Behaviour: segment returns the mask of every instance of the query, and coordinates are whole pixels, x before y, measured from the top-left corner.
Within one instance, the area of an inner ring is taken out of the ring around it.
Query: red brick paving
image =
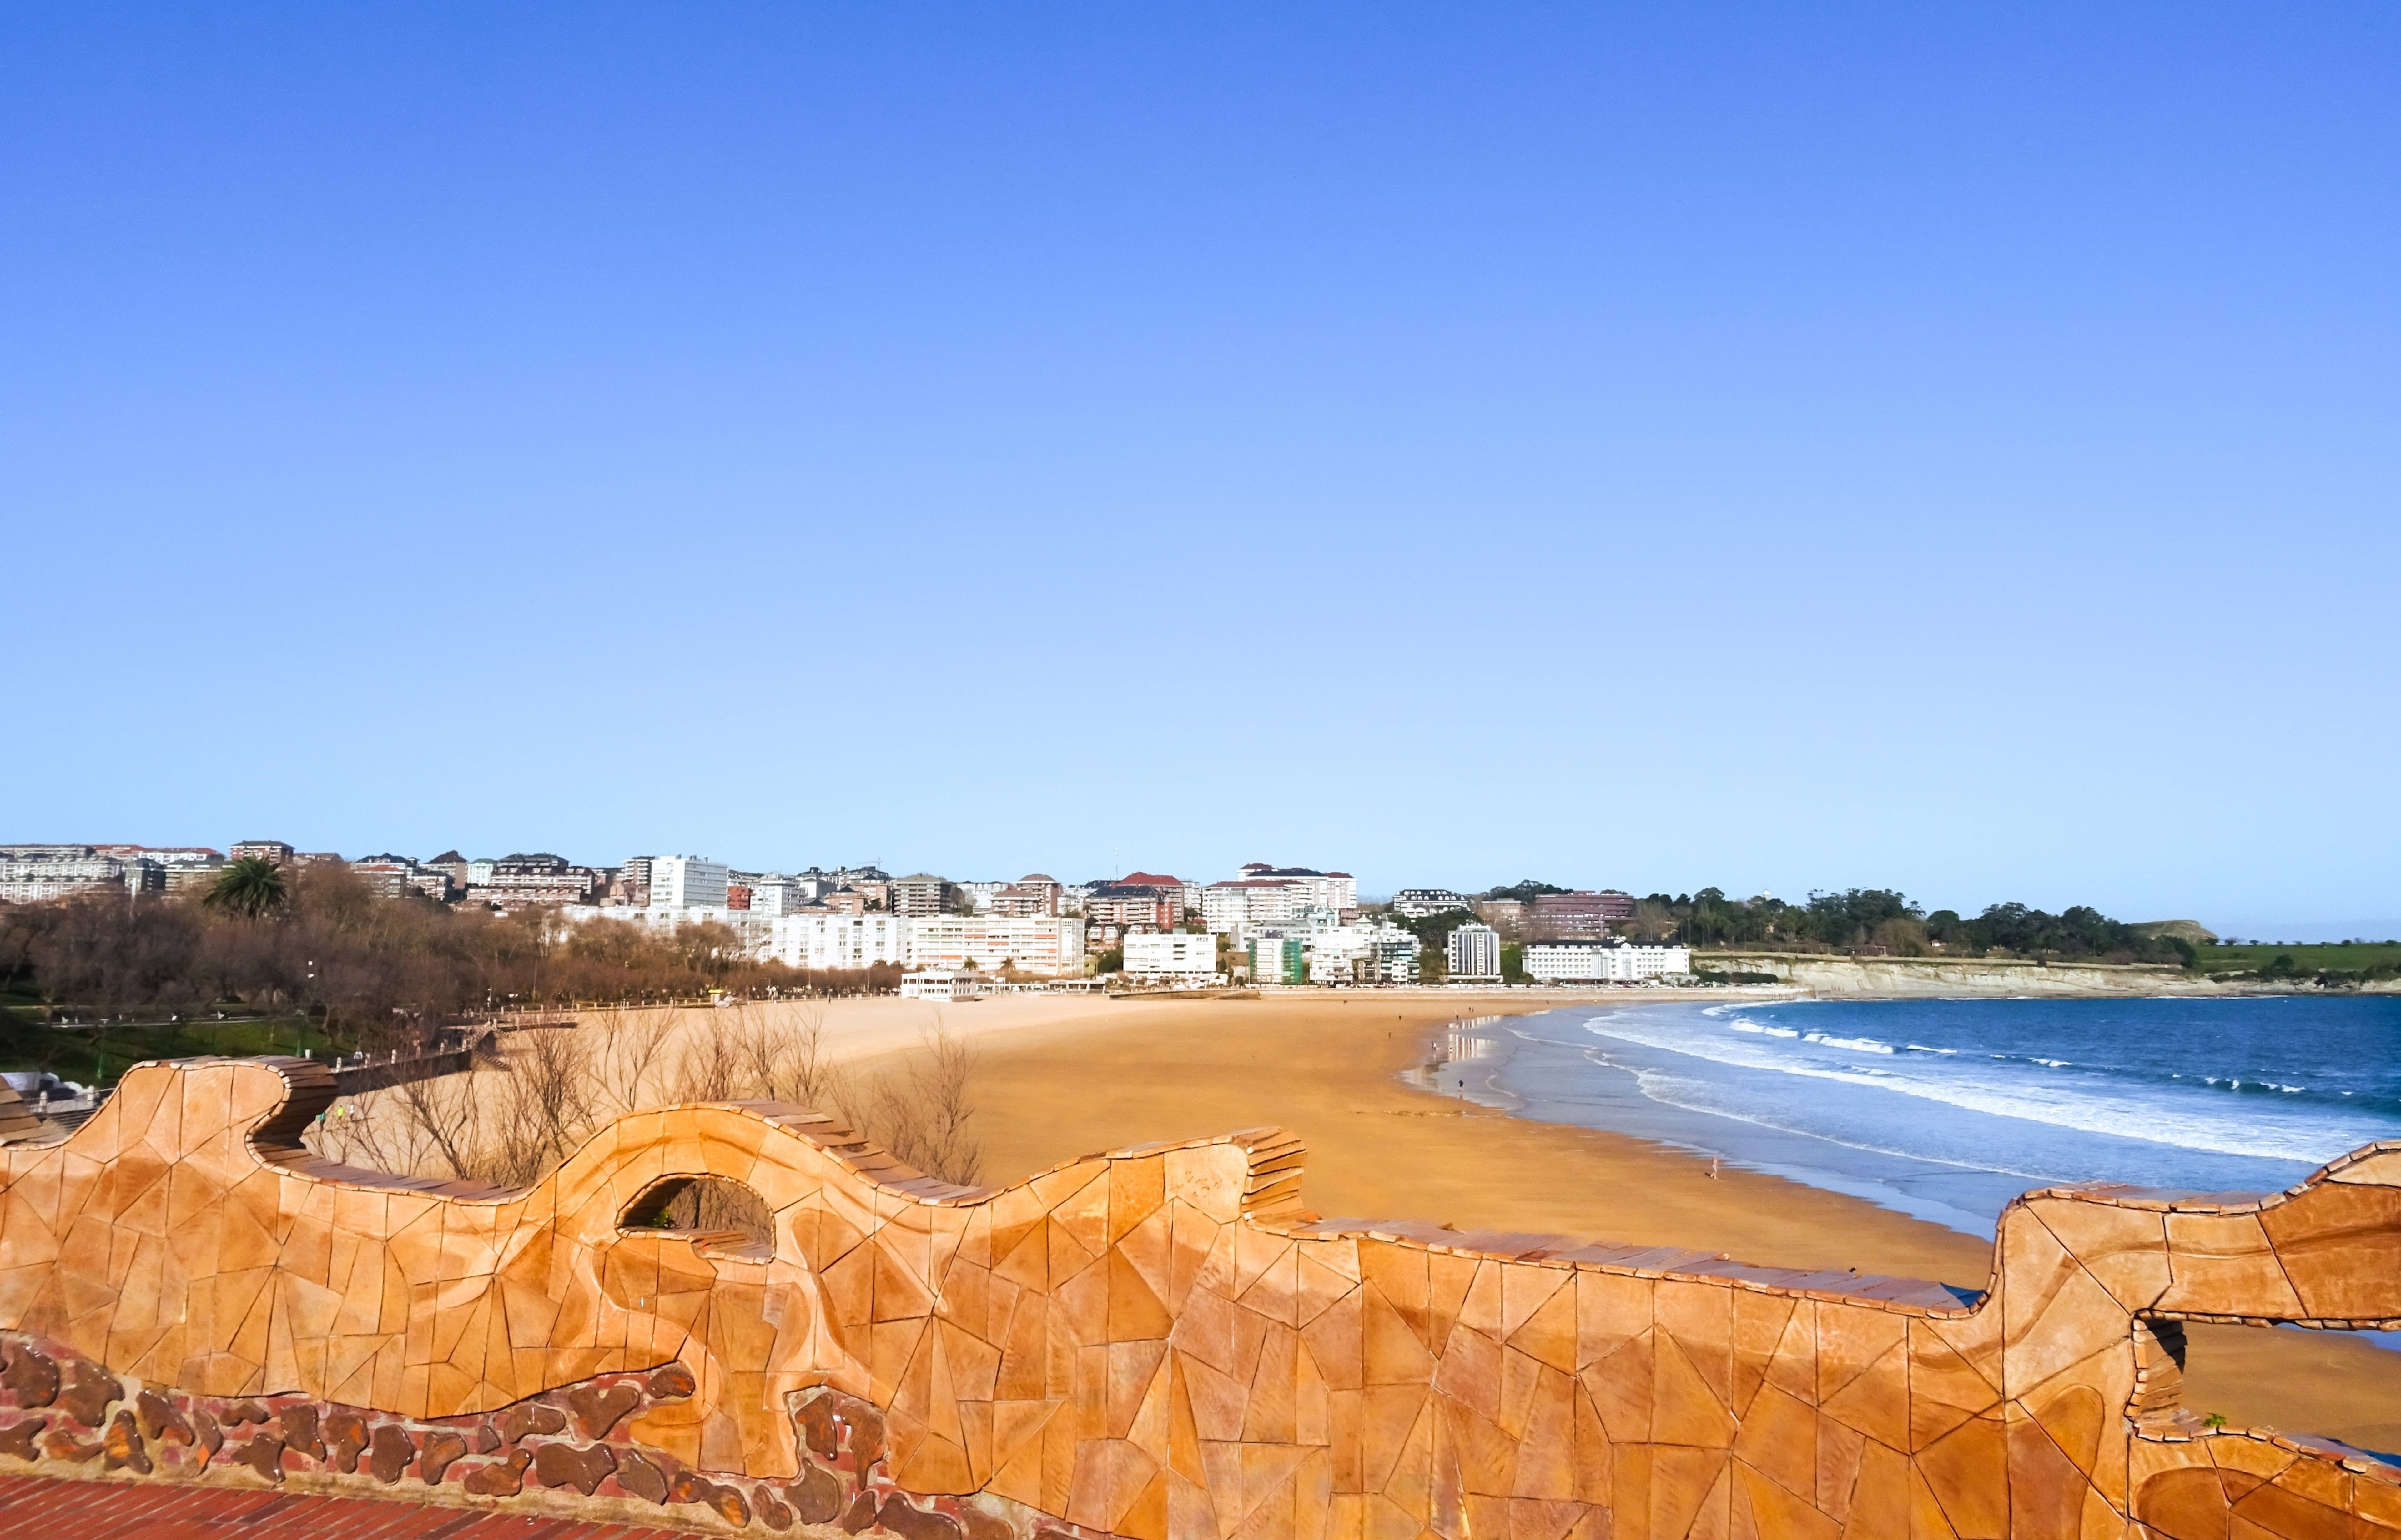
[[[380,1500],[172,1485],[91,1481],[23,1476],[0,1476],[0,1536],[37,1536],[44,1540],[271,1540],[305,1535],[314,1540],[686,1540],[693,1533]]]

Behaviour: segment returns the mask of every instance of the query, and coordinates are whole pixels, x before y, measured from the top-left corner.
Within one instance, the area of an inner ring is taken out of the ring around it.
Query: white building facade
[[[1218,979],[1216,936],[1181,932],[1131,933],[1123,939],[1123,971],[1130,977],[1146,981],[1193,983],[1214,983]]]
[[[1524,966],[1529,976],[1541,983],[1633,983],[1690,972],[1690,950],[1687,946],[1645,944],[1617,940],[1529,943],[1524,950]]]
[[[876,964],[906,965],[910,960],[912,922],[906,917],[881,913],[865,914],[816,914],[788,915],[771,922],[782,932],[777,954],[788,966],[816,970],[862,970]]]
[[[730,869],[726,864],[689,856],[653,857],[651,869],[650,903],[652,908],[723,907],[727,902]]]
[[[1473,924],[1459,927],[1450,932],[1446,943],[1446,962],[1447,976],[1453,982],[1498,982],[1501,976],[1501,939],[1497,931],[1486,925]]]
[[[0,901],[14,903],[38,902],[79,893],[116,889],[128,884],[128,863],[99,853],[94,847],[75,846],[15,846],[0,847]]]
[[[1080,918],[1034,915],[1013,916],[988,914],[930,916],[911,921],[909,962],[920,969],[961,969],[971,963],[981,970],[1012,968],[1024,972],[1051,975],[1080,974],[1084,971],[1084,923]]]

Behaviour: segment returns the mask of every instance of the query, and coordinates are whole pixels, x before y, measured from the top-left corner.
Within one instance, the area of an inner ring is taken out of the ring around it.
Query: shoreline
[[[1524,1015],[1588,1001],[1570,991],[1294,991],[1238,1001],[1116,1001],[1117,1009],[977,1034],[976,1126],[986,1150],[982,1180],[1000,1184],[1092,1151],[1267,1125],[1285,1127],[1306,1144],[1302,1201],[1318,1212],[1719,1251],[1755,1264],[1901,1274],[1982,1290],[1991,1280],[1991,1242],[1784,1176],[1730,1165],[1712,1179],[1706,1160],[1639,1135],[1526,1118],[1406,1081],[1441,1053],[1446,1030],[1463,1019]],[[2401,1377],[2389,1352],[2364,1340],[2335,1334],[2192,1325],[2185,1404],[2235,1423],[2312,1432],[2373,1449],[2401,1448]],[[1661,1001],[1741,998],[1735,988],[1657,993]],[[1598,998],[1633,1005],[1637,991],[1606,991]]]

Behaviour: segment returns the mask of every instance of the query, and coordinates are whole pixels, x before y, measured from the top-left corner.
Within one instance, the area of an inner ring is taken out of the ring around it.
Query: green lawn
[[[2289,954],[2297,969],[2311,974],[2326,969],[2355,972],[2381,965],[2401,966],[2401,943],[2373,942],[2358,944],[2204,946],[2198,949],[2199,964],[2204,972],[2252,971],[2270,965],[2279,955]]]
[[[332,1046],[313,1024],[298,1018],[189,1021],[179,1024],[113,1024],[97,1035],[91,1027],[47,1027],[14,1011],[0,1011],[0,1070],[45,1069],[75,1082],[112,1084],[133,1064],[148,1059],[297,1052],[308,1047],[322,1059]]]

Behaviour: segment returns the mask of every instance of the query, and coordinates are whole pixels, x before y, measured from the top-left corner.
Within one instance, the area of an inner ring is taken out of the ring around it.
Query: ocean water
[[[2092,1179],[2211,1190],[2275,1190],[2355,1146],[2401,1133],[2401,997],[2275,997],[2201,999],[1994,999],[1579,1006],[1532,1016],[1461,1024],[1430,1084],[1536,1119],[1619,1130],[1862,1199],[1986,1237],[2008,1199],[2031,1188]]]

